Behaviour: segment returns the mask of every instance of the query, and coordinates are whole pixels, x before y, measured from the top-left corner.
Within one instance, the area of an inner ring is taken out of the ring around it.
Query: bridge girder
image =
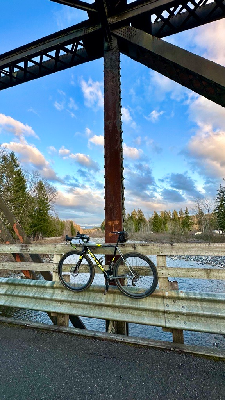
[[[96,12],[89,12],[90,19],[71,27],[48,36],[6,53],[0,56],[0,90],[2,90],[61,70],[103,57],[104,51],[105,28],[101,22]],[[223,18],[225,15],[225,0],[217,0],[207,3],[207,0],[184,0],[157,0],[154,2],[148,0],[146,1],[137,1],[125,6],[122,2],[124,10],[119,12],[115,15],[108,14],[107,21],[108,26],[112,32],[119,28],[130,25],[154,36],[160,38],[213,21]],[[53,0],[57,2],[74,4],[75,7],[83,7],[88,9],[87,4],[78,0]],[[95,9],[97,3],[93,3],[89,9]],[[174,79],[174,73],[170,73],[170,78]],[[192,85],[192,90],[195,90],[196,85]],[[203,64],[208,68],[206,64],[206,59]]]
[[[222,106],[225,107],[225,67],[203,58],[164,41],[162,39],[156,38],[144,32],[132,27],[125,27],[113,32],[117,38],[120,51],[127,56],[139,62],[184,86]]]

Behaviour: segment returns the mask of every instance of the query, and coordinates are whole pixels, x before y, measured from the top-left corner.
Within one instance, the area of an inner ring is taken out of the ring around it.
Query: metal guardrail
[[[159,280],[159,288],[150,297],[138,300],[126,297],[115,287],[111,287],[108,293],[104,297],[104,288],[94,285],[87,290],[78,294],[67,290],[58,282],[57,267],[60,256],[71,249],[69,245],[41,245],[37,244],[29,245],[18,244],[10,245],[0,245],[0,253],[54,254],[53,262],[44,263],[22,262],[0,262],[0,269],[17,270],[28,269],[38,271],[51,271],[53,275],[53,282],[8,278],[0,278],[0,305],[25,308],[54,313],[63,317],[61,323],[66,325],[68,321],[67,315],[77,315],[105,319],[105,320],[130,322],[158,326],[171,331],[175,341],[182,342],[183,338],[183,330],[189,330],[221,334],[225,334],[225,293],[203,293],[183,291],[179,291],[176,283],[168,281],[168,277],[180,277],[200,279],[214,279],[225,280],[225,268],[190,268],[166,267],[166,256],[185,255],[225,255],[225,246],[221,244],[181,244],[152,244],[148,245],[136,244],[130,244],[122,245],[124,253],[134,250],[145,254],[157,256],[157,265]],[[93,251],[98,254],[111,254],[112,248],[97,248]]]
[[[114,287],[110,288],[106,296],[102,287],[94,286],[83,292],[76,294],[63,288],[58,282],[35,281],[29,280],[19,280],[12,278],[0,278],[0,304],[6,306],[27,308],[35,310],[65,314],[72,314],[103,319],[128,322],[151,325],[172,329],[181,329],[220,334],[225,332],[225,294],[200,294],[189,292],[169,291],[157,290],[148,298],[139,300],[126,297]]]

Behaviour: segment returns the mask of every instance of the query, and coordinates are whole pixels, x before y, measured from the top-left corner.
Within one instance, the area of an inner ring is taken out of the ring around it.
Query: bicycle
[[[124,243],[126,240],[126,232],[122,231],[113,232],[119,236],[115,245],[109,244],[94,244],[94,246],[101,247],[114,247],[114,252],[112,258],[109,264],[109,269],[106,270],[102,264],[102,258],[97,259],[94,253],[90,250],[89,237],[78,232],[76,237],[72,237],[66,236],[66,240],[75,249],[64,254],[60,260],[58,266],[58,273],[61,283],[68,289],[76,292],[80,292],[90,287],[93,281],[95,274],[94,263],[90,260],[93,259],[95,263],[104,275],[105,281],[105,295],[109,288],[109,283],[114,281],[121,292],[126,295],[132,298],[144,298],[152,294],[156,288],[158,281],[157,271],[153,262],[146,256],[137,252],[128,253],[123,255],[118,243]],[[78,243],[73,243],[74,239],[83,244],[82,251],[77,250],[76,245]],[[120,256],[116,261],[117,250]]]

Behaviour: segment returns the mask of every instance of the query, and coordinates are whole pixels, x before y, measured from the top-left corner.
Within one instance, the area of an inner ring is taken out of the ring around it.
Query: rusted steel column
[[[114,37],[110,43],[110,48],[106,43],[106,49],[104,55],[104,127],[105,149],[105,243],[115,243],[118,237],[110,232],[114,231],[121,231],[123,227],[124,199],[123,174],[123,160],[122,137],[121,108],[120,70],[120,54],[117,43],[117,41]],[[128,335],[128,325],[126,322],[112,321],[106,321],[106,332]],[[106,256],[105,264],[109,264],[111,256]]]
[[[123,226],[123,170],[122,132],[121,115],[121,101],[120,78],[120,54],[117,43],[117,39],[113,38],[110,48],[109,47],[105,50],[104,57],[104,126],[105,148],[105,243],[111,243],[116,242],[118,236],[111,234],[111,231],[118,231],[122,230]]]

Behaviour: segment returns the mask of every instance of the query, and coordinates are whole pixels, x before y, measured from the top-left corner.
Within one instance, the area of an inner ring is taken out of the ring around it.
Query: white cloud
[[[199,174],[209,177],[217,178],[221,178],[225,177],[225,109],[222,107],[201,96],[191,96],[189,100],[189,118],[197,124],[196,134],[192,136],[187,146],[187,155],[191,158],[193,167],[197,169]]]
[[[21,123],[20,121],[16,120],[9,116],[3,115],[5,114],[0,114],[0,126],[1,130],[4,130],[12,133],[21,140],[24,140],[24,136],[32,136],[36,138],[38,138],[34,131],[29,125]]]
[[[188,90],[186,88],[172,80],[161,74],[155,71],[151,71],[150,73],[151,83],[151,88],[155,86],[155,95],[159,100],[163,100],[166,94],[169,93],[171,98],[176,100],[179,101],[183,99]]]
[[[134,129],[138,128],[137,127],[137,126],[130,113],[129,109],[128,109],[124,107],[123,106],[121,110],[122,114],[122,122],[129,125]]]
[[[80,225],[94,224],[98,225],[103,221],[104,217],[104,194],[98,190],[96,191],[89,187],[83,188],[76,188],[72,191],[71,188],[63,188],[63,190],[58,191],[55,205],[57,210],[58,210],[64,219],[74,219],[76,222],[82,224]]]
[[[75,114],[69,110],[66,111],[70,114],[71,118],[74,118],[75,116]]]
[[[28,109],[28,112],[31,112],[36,115],[39,116],[38,112],[36,111],[31,107]]]
[[[83,167],[85,167],[89,169],[97,171],[99,168],[98,163],[93,160],[87,155],[79,153],[75,153],[77,154],[71,154],[68,156]]]
[[[159,112],[155,110],[154,110],[146,117],[144,118],[146,119],[154,123],[154,122],[158,121],[159,117],[164,114],[164,111],[161,111]]]
[[[30,145],[26,143],[11,142],[9,143],[4,143],[0,146],[8,149],[11,151],[15,152],[18,156],[20,162],[24,165],[29,167],[31,166],[37,169],[43,178],[47,179],[61,181],[56,175],[54,171],[51,167],[49,163],[45,158],[41,152],[34,146]]]
[[[86,127],[85,131],[87,135],[88,136],[89,136],[93,134],[91,130],[87,127]]]
[[[146,146],[150,147],[153,152],[158,154],[162,152],[162,147],[156,142],[154,140],[149,138],[149,136],[146,136],[144,139]]]
[[[68,157],[70,154],[71,153],[70,150],[66,149],[63,145],[59,150],[59,155],[63,157],[64,158]]]
[[[201,48],[204,51],[203,56],[212,60],[213,61],[222,65],[225,65],[225,46],[224,37],[225,27],[225,23],[224,19],[217,21],[210,24],[207,24],[195,30],[194,40],[195,44]]]
[[[123,153],[125,157],[136,160],[141,158],[141,157],[143,153],[144,152],[140,149],[134,148],[135,147],[131,147],[127,146],[124,142],[123,149]]]
[[[125,123],[130,123],[132,120],[132,116],[131,118],[130,112],[127,108],[123,107],[122,108],[122,121]]]
[[[103,87],[103,83],[96,81],[95,83],[90,77],[87,83],[83,78],[80,82],[81,86],[81,87],[84,97],[86,106],[93,108],[103,107],[104,105],[104,98],[102,89]]]
[[[73,98],[71,97],[70,97],[68,105],[69,108],[73,110],[77,110],[78,108],[78,107],[75,102]]]
[[[56,154],[57,152],[56,148],[53,146],[49,146],[48,149],[49,154]]]
[[[215,132],[209,129],[208,132],[200,130],[196,135],[192,137],[188,144],[188,151],[190,156],[194,159],[200,174],[205,175],[209,177],[224,178],[225,176],[225,131],[219,131]]]
[[[64,192],[60,191],[59,190],[56,202],[57,205],[75,208],[79,207],[84,209],[89,208],[90,210],[90,204],[96,205],[98,208],[99,206],[103,207],[103,200],[102,195],[90,188],[86,187],[87,188],[77,188],[72,191],[68,192],[68,191]]]
[[[62,111],[63,110],[65,105],[64,101],[60,103],[56,101],[54,102],[54,106],[58,111]]]
[[[100,146],[104,146],[104,136],[102,135],[95,135],[89,139],[89,143],[90,142],[96,145]]]
[[[219,129],[225,130],[225,108],[201,96],[195,96],[193,101],[193,97],[190,98],[189,103],[189,115],[190,119],[197,123],[197,124],[202,130]]]
[[[137,146],[140,146],[142,142],[142,137],[140,136],[138,136],[134,141]]]

